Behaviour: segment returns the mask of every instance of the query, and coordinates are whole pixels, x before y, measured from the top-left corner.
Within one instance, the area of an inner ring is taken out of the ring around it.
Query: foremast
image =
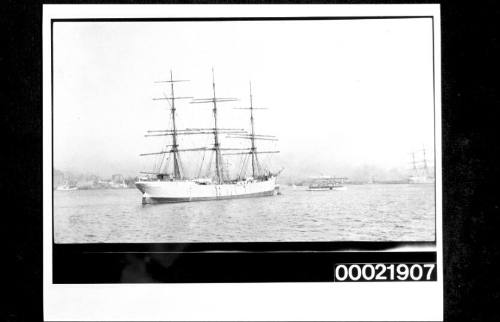
[[[174,83],[179,82],[184,82],[188,80],[174,80],[172,70],[170,70],[170,80],[160,81],[155,82],[158,83],[170,83],[171,96],[169,97],[165,96],[160,98],[155,98],[152,100],[167,100],[170,106],[170,113],[172,125],[172,130],[170,130],[168,134],[172,137],[172,144],[166,147],[170,147],[170,153],[172,153],[173,165],[173,170],[172,179],[182,179],[183,177],[181,160],[180,160],[178,140],[178,134],[176,122],[176,110],[175,103],[176,99],[190,99],[193,97],[176,97],[174,90]],[[161,168],[160,171],[161,176]]]

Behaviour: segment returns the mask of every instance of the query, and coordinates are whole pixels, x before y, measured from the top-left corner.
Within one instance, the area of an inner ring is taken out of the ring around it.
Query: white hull
[[[271,196],[277,194],[276,177],[271,177],[264,181],[240,181],[236,183],[214,184],[203,184],[195,181],[189,180],[161,181],[140,181],[136,182],[136,186],[143,194],[143,203],[183,202],[209,200],[216,200],[238,198],[243,198],[265,196]]]

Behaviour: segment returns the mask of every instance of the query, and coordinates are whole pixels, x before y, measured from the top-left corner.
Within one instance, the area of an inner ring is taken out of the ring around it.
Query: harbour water
[[[365,185],[349,185],[345,191],[306,191],[304,187],[293,188],[281,186],[281,195],[270,197],[153,205],[141,205],[141,193],[135,189],[54,191],[54,235],[56,243],[151,243],[174,242],[239,242],[320,241],[433,241],[435,237],[435,197],[434,184],[369,184]]]

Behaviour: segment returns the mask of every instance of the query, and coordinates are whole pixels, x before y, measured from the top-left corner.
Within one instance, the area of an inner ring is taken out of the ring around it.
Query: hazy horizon
[[[247,112],[231,108],[248,106],[248,83],[252,81],[255,107],[270,108],[263,111],[255,111],[256,133],[276,135],[281,140],[276,143],[262,142],[261,150],[281,150],[280,155],[262,155],[262,160],[274,170],[284,168],[283,177],[324,175],[353,176],[368,170],[377,173],[404,172],[410,168],[411,152],[426,148],[430,166],[434,159],[433,55],[431,19],[382,20],[203,22],[54,22],[54,167],[59,170],[95,174],[106,178],[116,173],[133,176],[152,169],[152,159],[138,154],[161,151],[165,138],[144,138],[147,129],[168,129],[169,112],[167,102],[151,100],[170,92],[168,87],[154,81],[169,79],[169,69],[173,70],[174,78],[191,80],[176,85],[176,96],[211,97],[211,68],[214,67],[218,97],[238,97],[238,102],[222,104],[219,110],[221,127],[249,128]],[[212,127],[211,107],[180,102],[177,110],[179,127]],[[211,138],[183,138],[185,146],[198,146],[210,143]],[[182,155],[185,164],[195,166],[200,160],[201,154]],[[224,141],[225,146],[234,146],[232,142]]]

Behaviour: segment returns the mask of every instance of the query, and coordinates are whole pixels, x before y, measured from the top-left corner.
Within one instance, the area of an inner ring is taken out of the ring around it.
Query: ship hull
[[[413,184],[421,184],[434,183],[434,180],[431,178],[424,176],[413,176],[408,179],[408,183]]]
[[[276,178],[272,177],[266,180],[249,182],[242,181],[232,184],[201,184],[194,181],[142,181],[136,182],[136,186],[143,194],[142,202],[145,204],[168,203],[189,202],[197,201],[220,200],[242,198],[250,198],[277,195]]]

